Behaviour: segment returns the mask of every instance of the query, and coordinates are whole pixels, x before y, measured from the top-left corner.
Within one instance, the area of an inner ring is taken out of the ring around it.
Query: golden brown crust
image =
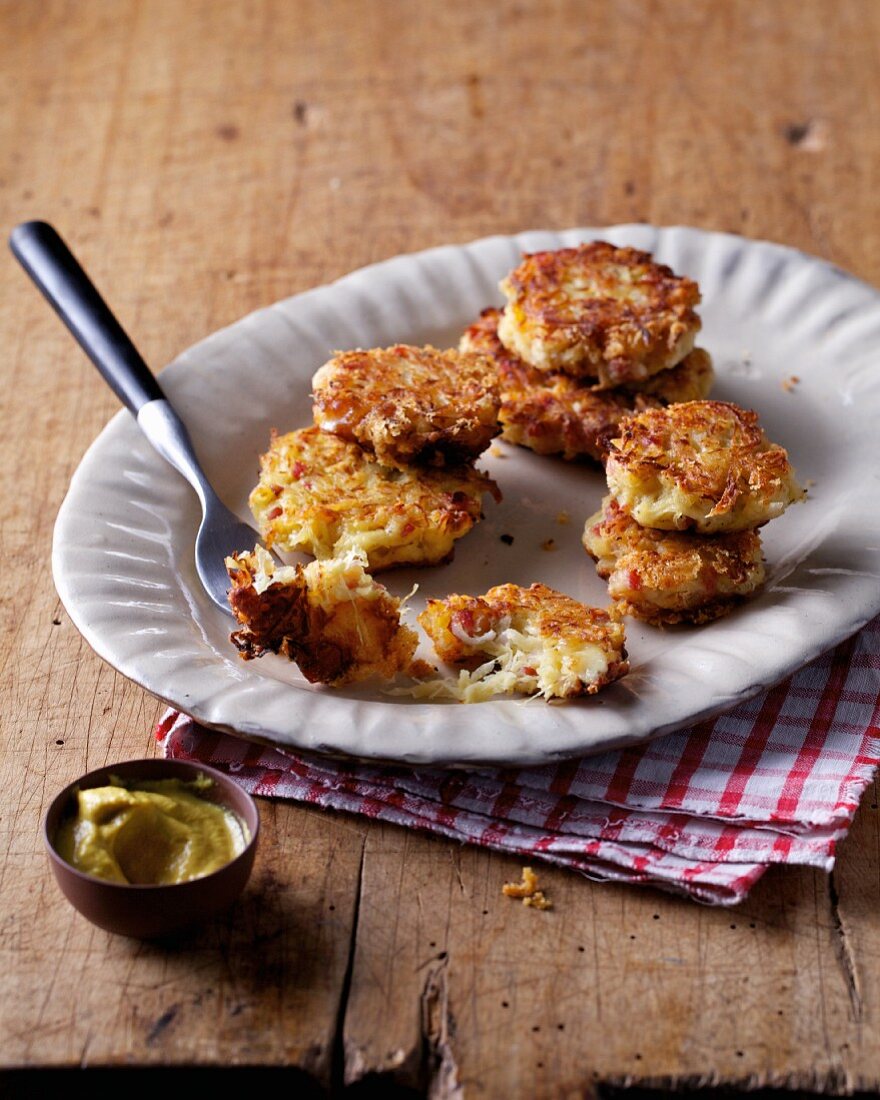
[[[623,416],[635,411],[675,401],[693,400],[707,396],[713,380],[711,359],[703,349],[695,349],[677,366],[661,372],[637,386],[598,391],[588,382],[563,374],[536,370],[504,347],[496,332],[502,310],[491,308],[482,311],[478,320],[465,330],[460,343],[461,350],[476,352],[494,359],[500,376],[501,402],[499,416],[505,440],[545,455],[558,454],[568,460],[584,456],[601,462],[609,439]]]
[[[336,596],[322,574],[324,563],[315,563],[310,567],[296,566],[295,575],[258,593],[255,583],[257,565],[253,554],[243,553],[229,559],[227,567],[232,586],[229,595],[230,606],[241,627],[230,637],[246,661],[272,651],[295,662],[308,681],[338,686],[375,677],[391,680],[398,671],[409,671],[418,642],[417,633],[400,623],[400,603],[380,585],[372,584],[369,598],[343,589],[343,596]],[[366,577],[358,568],[359,579]]]
[[[418,617],[418,621],[431,639],[437,656],[443,661],[473,670],[486,660],[486,653],[465,643],[451,629],[455,622],[465,635],[479,637],[494,631],[499,616],[483,596],[451,595],[443,599],[429,599],[425,608]]]
[[[695,348],[677,365],[661,371],[640,383],[634,383],[623,388],[630,392],[634,399],[634,411],[650,408],[705,399],[710,391],[715,377],[711,357],[705,349]]]
[[[500,431],[497,419],[499,405],[498,378],[494,363],[480,355],[403,345],[339,352],[313,376],[315,424],[367,449],[383,465],[404,468],[410,465],[455,466],[475,459]]]
[[[760,538],[756,531],[750,530],[725,535],[707,536],[684,532],[670,532],[641,527],[607,495],[601,511],[587,519],[583,536],[583,546],[596,563],[598,576],[608,581],[609,594],[620,611],[656,625],[709,622],[727,613],[761,587],[765,576]]]
[[[533,650],[522,650],[527,656],[518,671],[522,683],[516,689],[524,691],[542,690],[547,696],[570,697],[592,693],[628,672],[623,625],[603,610],[587,606],[543,584],[536,583],[527,588],[512,584],[497,585],[481,596],[453,594],[442,600],[429,600],[418,620],[430,637],[441,660],[472,671],[488,659],[505,655],[532,640],[540,643]],[[548,654],[551,658],[547,665],[542,663]]]
[[[769,442],[759,426],[757,414],[730,403],[715,401],[694,401],[646,411],[622,420],[616,438],[610,440],[606,468],[607,482],[613,496],[641,525],[666,530],[695,530],[705,534],[745,530],[766,523],[804,495],[784,448]]]
[[[542,890],[538,889],[538,877],[531,867],[523,867],[522,872],[522,880],[518,883],[505,883],[502,887],[502,894],[507,897],[521,899],[524,906],[541,910],[550,910],[553,906],[552,901],[545,896]]]
[[[577,247],[525,255],[522,261],[500,284],[508,300],[498,331],[504,346],[538,369],[597,379],[602,389],[644,379],[679,362],[692,348],[701,323],[695,309],[701,298],[695,281],[675,275],[669,267],[655,263],[649,253],[597,241]]]
[[[251,508],[267,544],[287,551],[304,550],[321,559],[340,555],[355,547],[365,551],[373,572],[398,565],[436,565],[451,558],[456,540],[466,534],[481,517],[482,496],[488,492],[500,500],[500,494],[493,480],[473,468],[388,470],[370,459],[359,446],[312,426],[280,436],[273,434],[268,452],[262,456],[260,480],[250,497]]]

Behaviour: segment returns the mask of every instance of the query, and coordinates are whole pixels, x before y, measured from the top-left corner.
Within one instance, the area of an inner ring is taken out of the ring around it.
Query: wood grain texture
[[[3,227],[37,216],[57,224],[156,369],[201,337],[255,308],[398,252],[529,228],[642,220],[726,230],[800,246],[880,283],[880,236],[875,201],[880,151],[880,6],[870,0],[525,2],[298,0],[5,0],[0,1],[0,207]],[[513,860],[313,809],[263,802],[264,839],[253,882],[229,917],[175,945],[140,945],[96,931],[65,906],[48,875],[38,828],[49,799],[75,775],[106,762],[156,753],[150,731],[160,705],[93,656],[59,606],[48,560],[54,516],[81,455],[116,408],[116,401],[6,254],[0,260],[3,476],[0,686],[0,1070],[82,1066],[293,1066],[330,1096],[376,1075],[432,1097],[586,1097],[603,1083],[780,1085],[840,1092],[880,1088],[880,849],[876,790],[864,803],[832,877],[809,871],[774,871],[735,912],[708,909],[651,891],[598,885],[551,868],[540,872],[555,909],[538,913],[500,896],[501,885],[521,870]]]

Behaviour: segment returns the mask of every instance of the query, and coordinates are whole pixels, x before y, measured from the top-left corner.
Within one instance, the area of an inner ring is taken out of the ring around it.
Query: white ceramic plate
[[[115,416],[85,455],[58,516],[53,549],[54,582],[72,619],[98,654],[144,688],[209,725],[262,741],[310,751],[405,762],[457,765],[538,762],[632,744],[710,716],[772,684],[856,630],[880,609],[880,293],[824,262],[782,246],[693,229],[631,225],[498,237],[391,259],[253,314],[192,347],[162,372],[161,383],[187,423],[208,474],[228,504],[249,520],[247,500],[271,426],[285,431],[311,422],[310,377],[333,349],[407,342],[450,346],[482,307],[501,302],[496,283],[526,251],[557,248],[600,237],[646,249],[702,286],[702,343],[713,355],[718,379],[712,395],[756,409],[771,439],[787,447],[802,480],[810,480],[809,499],[763,529],[769,577],[765,592],[729,617],[707,626],[662,632],[627,619],[630,676],[590,699],[559,705],[509,698],[469,706],[392,698],[375,688],[332,690],[307,685],[294,666],[274,656],[244,664],[227,639],[232,623],[206,599],[195,574],[191,553],[200,512],[192,490],[151,448],[126,410]],[[452,565],[382,577],[398,595],[420,583],[413,614],[426,596],[482,592],[495,583],[541,581],[601,607],[608,597],[579,541],[584,519],[597,508],[605,486],[601,472],[506,446],[483,462],[504,490],[503,504],[485,500],[485,520],[460,542]],[[571,515],[570,525],[556,522],[562,509]],[[782,383],[794,374],[801,380],[789,390]],[[549,537],[559,549],[541,549]]]

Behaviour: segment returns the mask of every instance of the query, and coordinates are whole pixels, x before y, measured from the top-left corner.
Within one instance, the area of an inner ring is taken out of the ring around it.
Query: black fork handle
[[[30,221],[17,226],[10,235],[9,244],[13,253],[120,400],[135,416],[146,403],[165,397],[155,377],[83,269],[55,229],[43,221]]]

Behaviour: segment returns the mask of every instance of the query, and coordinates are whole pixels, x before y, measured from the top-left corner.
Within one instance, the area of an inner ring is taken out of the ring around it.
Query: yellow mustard
[[[144,780],[127,785],[111,776],[110,785],[77,791],[77,812],[61,824],[55,846],[63,859],[81,871],[113,882],[136,884],[176,884],[207,875],[234,859],[247,845],[246,827],[231,811],[202,797],[213,781],[205,775],[189,782],[178,779]]]

